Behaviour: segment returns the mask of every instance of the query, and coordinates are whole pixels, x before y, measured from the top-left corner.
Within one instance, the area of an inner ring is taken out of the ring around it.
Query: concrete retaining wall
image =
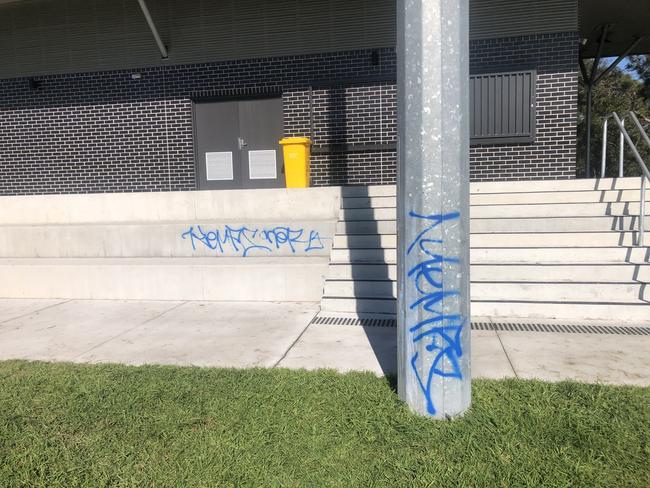
[[[120,194],[0,197],[0,297],[203,300],[318,301],[321,295],[340,207],[340,188],[318,188],[314,189],[287,189]]]

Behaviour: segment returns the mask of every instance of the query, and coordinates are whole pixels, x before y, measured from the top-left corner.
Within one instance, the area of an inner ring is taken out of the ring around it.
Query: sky
[[[622,70],[626,72],[633,78],[637,80],[640,79],[640,78],[637,72],[629,68],[629,63],[628,58],[624,58],[621,62],[618,67]],[[608,64],[610,64],[615,61],[616,57],[611,57],[607,58],[603,58],[607,60]]]

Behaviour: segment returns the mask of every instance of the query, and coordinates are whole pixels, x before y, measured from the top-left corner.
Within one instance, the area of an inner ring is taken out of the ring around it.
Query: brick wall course
[[[29,194],[193,190],[196,186],[192,120],[192,100],[277,93],[283,96],[285,136],[312,136],[317,146],[330,148],[313,156],[311,173],[313,185],[395,183],[396,168],[396,60],[394,50],[360,51],[140,69],[140,79],[132,79],[133,70],[39,77],[40,88],[32,91],[26,78],[0,81],[0,195]],[[543,179],[575,177],[575,133],[577,106],[577,35],[570,33],[471,41],[471,68],[473,72],[537,68],[537,132],[534,144],[484,145],[471,147],[471,176],[472,180]],[[373,145],[366,150],[343,151],[342,144]]]
[[[310,130],[309,87],[327,80],[395,79],[395,55],[393,49],[379,50],[378,62],[373,62],[373,51],[360,51],[154,68],[139,70],[45,76],[38,79],[40,86],[37,90],[30,90],[29,78],[0,80],[0,195],[25,194],[157,191],[192,190],[196,188],[192,117],[192,100],[267,94],[282,94],[285,108],[285,135],[308,135]],[[326,120],[317,122],[319,134],[315,138],[324,141],[370,141],[381,128],[375,119],[381,106],[374,98],[382,89],[351,87],[341,91],[334,103],[350,105],[327,109]],[[365,174],[354,181],[370,181],[371,158],[350,157],[351,161],[366,161],[355,165]],[[322,88],[315,99],[318,103],[330,95]],[[326,184],[326,177],[315,175],[314,180]],[[131,77],[136,71],[140,76],[137,80]],[[350,116],[344,124],[342,114]],[[333,131],[331,136],[321,131]]]
[[[470,176],[473,181],[523,180],[542,179],[565,179],[576,178],[576,142],[578,73],[578,34],[569,32],[524,36],[507,39],[474,40],[470,44],[470,69],[473,73],[505,71],[519,69],[537,69],[536,137],[534,144],[473,145],[470,149]]]

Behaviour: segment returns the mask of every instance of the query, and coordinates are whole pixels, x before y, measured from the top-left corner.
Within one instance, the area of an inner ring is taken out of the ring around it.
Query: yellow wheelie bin
[[[308,188],[310,183],[309,176],[310,147],[311,143],[310,138],[301,137],[288,137],[278,141],[283,147],[284,160],[286,184],[286,188]]]

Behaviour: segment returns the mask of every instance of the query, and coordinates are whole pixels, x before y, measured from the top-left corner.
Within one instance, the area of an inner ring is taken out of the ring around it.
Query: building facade
[[[163,60],[136,0],[6,0],[0,3],[0,56],[0,193],[4,195],[193,190],[197,189],[282,186],[282,154],[277,140],[284,136],[306,136],[312,140],[311,179],[314,186],[395,183],[396,171],[396,6],[394,0],[147,0],[148,7],[170,55]],[[473,180],[567,179],[575,176],[578,63],[578,5],[574,0],[472,0],[471,5],[470,59],[472,108],[471,175]]]

